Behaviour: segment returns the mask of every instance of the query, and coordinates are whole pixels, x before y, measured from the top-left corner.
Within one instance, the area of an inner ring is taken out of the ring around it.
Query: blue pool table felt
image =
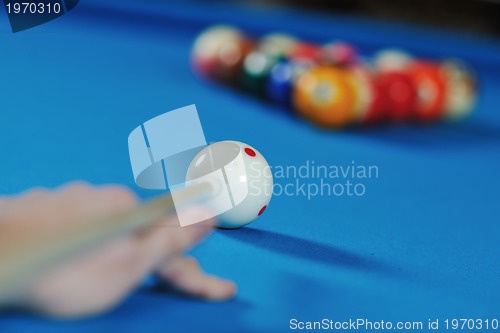
[[[366,181],[367,191],[363,197],[324,197],[276,196],[261,219],[241,230],[218,231],[191,252],[207,271],[235,280],[240,290],[234,301],[212,303],[140,289],[113,311],[90,319],[62,322],[17,312],[0,314],[0,332],[185,332],[287,332],[289,319],[309,320],[362,318],[399,321],[456,318],[494,318],[500,314],[500,204],[500,57],[500,44],[498,40],[356,18],[287,9],[221,5],[208,2],[112,1],[82,1],[73,11],[52,22],[21,33],[11,34],[2,11],[0,28],[2,95],[0,110],[1,194],[14,194],[34,186],[54,187],[79,178],[96,184],[117,183],[131,187],[145,200],[162,192],[141,190],[133,184],[126,139],[133,127],[169,110],[196,103],[208,141],[235,140],[246,142],[257,148],[272,166],[301,165],[310,160],[319,165],[378,165],[380,178]],[[274,106],[197,78],[189,68],[189,53],[193,40],[203,27],[220,22],[232,23],[257,36],[275,30],[287,31],[302,38],[322,42],[334,39],[351,40],[366,56],[385,46],[400,46],[418,55],[435,59],[452,56],[464,58],[475,68],[481,83],[480,96],[472,117],[463,123],[337,131],[321,131],[284,113]],[[290,180],[276,179],[279,184]]]

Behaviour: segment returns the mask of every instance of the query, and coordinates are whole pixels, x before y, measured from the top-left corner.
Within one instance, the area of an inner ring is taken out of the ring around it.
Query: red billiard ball
[[[308,63],[313,64],[318,63],[321,59],[322,55],[322,51],[321,47],[315,44],[299,42],[293,48],[290,53],[290,61],[295,62]]]
[[[202,32],[194,42],[191,54],[191,62],[194,69],[200,75],[224,82],[231,83],[235,82],[241,72],[243,61],[246,56],[253,48],[253,42],[240,31],[230,26],[214,26]]]
[[[382,87],[378,83],[376,80],[371,80],[371,91],[369,104],[364,117],[362,123],[366,125],[373,125],[382,123],[386,122],[389,118],[389,109],[387,99]]]
[[[404,71],[388,71],[379,73],[375,78],[376,82],[375,83],[381,91],[385,100],[387,111],[389,121],[398,122],[396,123],[403,122],[410,120],[413,116],[417,101],[417,92],[413,81],[408,73]]]
[[[409,66],[409,73],[417,90],[417,101],[414,112],[414,116],[418,121],[425,122],[429,122],[434,121],[440,118],[444,112],[446,97],[445,79],[438,65],[430,62],[416,61]]]
[[[350,68],[353,74],[355,82],[357,94],[356,121],[362,125],[373,125],[381,123],[387,120],[387,106],[386,99],[380,86],[374,78],[374,72],[366,65],[358,64]]]

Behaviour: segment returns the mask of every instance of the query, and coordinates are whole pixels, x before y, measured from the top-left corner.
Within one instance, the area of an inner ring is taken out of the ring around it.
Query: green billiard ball
[[[278,60],[278,58],[269,53],[257,50],[248,54],[245,59],[243,65],[243,71],[241,80],[241,84],[245,91],[260,97],[265,97],[266,88],[266,84],[272,68]]]

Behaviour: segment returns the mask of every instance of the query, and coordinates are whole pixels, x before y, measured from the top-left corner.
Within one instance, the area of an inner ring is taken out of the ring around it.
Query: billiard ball
[[[373,69],[368,62],[361,59],[358,59],[356,64],[349,66],[348,70],[352,72],[356,88],[357,96],[356,101],[356,122],[361,125],[373,125],[381,123],[387,120],[387,106],[386,99],[381,88],[374,79],[375,74]]]
[[[349,67],[349,71],[352,72],[355,84],[357,95],[356,112],[356,121],[359,125],[368,126],[379,124],[387,120],[388,113],[387,100],[384,95],[381,87],[374,78],[374,73],[372,68],[366,63],[362,62],[358,62],[358,63]]]
[[[478,83],[474,71],[461,61],[453,60],[448,60],[439,65],[444,77],[446,90],[444,119],[454,121],[459,120],[469,115],[473,108],[477,98]]]
[[[326,66],[315,66],[303,73],[298,79],[294,87],[293,96],[293,102],[296,110],[301,115],[322,127],[331,128],[342,127],[348,125],[355,119],[356,95],[354,87],[349,80],[351,74],[344,69]]]
[[[214,26],[202,32],[194,42],[191,54],[191,60],[192,66],[196,72],[202,76],[229,83],[234,83],[236,79],[240,74],[244,58],[253,48],[253,42],[240,31],[230,26]]]
[[[291,98],[293,88],[294,76],[293,64],[288,61],[289,60],[282,59],[275,64],[272,68],[267,80],[266,85],[266,95],[269,100],[275,103],[288,109],[290,109],[292,105]]]
[[[438,120],[444,112],[446,99],[445,82],[443,74],[438,65],[427,61],[414,61],[409,67],[409,73],[417,90],[417,100],[414,112],[414,117],[421,122],[429,122]]]
[[[275,64],[274,64],[268,77],[266,85],[266,95],[269,100],[289,110],[292,110],[292,94],[294,85],[298,78],[303,73],[309,68],[311,67],[309,63],[293,62],[286,59],[281,59]]]
[[[336,41],[327,44],[322,47],[321,54],[321,62],[332,65],[350,66],[355,64],[357,59],[357,52],[354,46],[348,43],[340,41]]]
[[[388,109],[385,96],[384,95],[381,87],[374,78],[374,71],[366,64],[361,63],[350,67],[356,83],[357,89],[358,100],[356,108],[356,122],[361,125],[368,126],[379,124],[387,120],[387,111]]]
[[[255,50],[247,55],[243,64],[243,72],[241,78],[241,84],[245,90],[260,97],[264,97],[266,89],[266,82],[273,66],[278,60],[276,57],[271,54],[266,53],[262,51]]]
[[[278,32],[274,33],[268,34],[261,38],[258,45],[259,50],[278,58],[284,58],[288,57],[295,46],[298,42],[296,38],[288,34]]]
[[[321,59],[322,51],[321,47],[315,44],[310,43],[298,42],[294,46],[290,53],[289,58],[292,62],[297,62],[314,64],[318,63]]]
[[[227,187],[232,207],[218,216],[218,227],[226,229],[234,229],[247,225],[262,215],[268,206],[272,196],[273,186],[273,177],[269,165],[264,157],[254,148],[244,143],[236,141],[222,141],[211,144],[200,151],[194,158],[188,167],[186,180],[191,181],[214,173],[214,171],[222,170]]]
[[[371,88],[369,98],[369,103],[367,108],[362,115],[361,120],[361,124],[370,126],[386,122],[389,118],[389,110],[387,98],[382,86],[380,85],[378,81],[372,78],[370,81],[370,86]]]
[[[376,53],[374,57],[374,64],[378,72],[395,71],[401,71],[406,70],[413,60],[413,57],[407,52],[403,50],[394,48],[386,48]]]
[[[354,87],[354,90],[356,94],[355,113],[355,122],[363,122],[370,107],[372,100],[373,96],[372,87],[372,74],[367,66],[361,63],[357,64],[353,64],[346,69],[351,75],[351,83]]]
[[[389,120],[398,123],[410,120],[413,116],[417,101],[417,93],[416,88],[409,74],[405,71],[386,71],[378,74],[375,79],[378,86],[384,96]]]

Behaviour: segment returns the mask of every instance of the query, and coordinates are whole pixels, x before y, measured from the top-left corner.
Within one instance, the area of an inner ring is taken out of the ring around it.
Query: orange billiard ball
[[[354,82],[351,73],[345,69],[325,66],[316,66],[302,73],[295,83],[293,94],[293,103],[297,112],[301,115],[322,127],[333,128],[343,127],[351,124],[354,120],[356,111],[357,99]]]

